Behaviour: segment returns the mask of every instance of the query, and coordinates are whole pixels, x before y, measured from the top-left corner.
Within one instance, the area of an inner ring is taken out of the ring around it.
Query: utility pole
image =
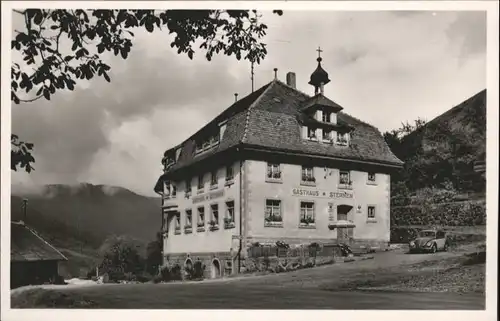
[[[22,202],[23,202],[22,206],[23,210],[23,221],[26,225],[27,212],[27,209],[28,199],[24,198]]]

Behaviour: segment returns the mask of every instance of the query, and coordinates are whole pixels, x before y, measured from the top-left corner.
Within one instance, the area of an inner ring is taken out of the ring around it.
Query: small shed
[[[68,260],[65,256],[53,246],[43,239],[33,230],[21,222],[11,222],[11,288],[27,285],[50,283],[54,282],[59,277],[59,262]]]

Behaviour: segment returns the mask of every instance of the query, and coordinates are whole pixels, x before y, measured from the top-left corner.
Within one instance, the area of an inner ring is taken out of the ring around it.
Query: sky
[[[64,184],[92,183],[120,186],[144,195],[154,196],[153,187],[162,170],[161,159],[164,151],[183,141],[233,103],[235,92],[242,98],[251,92],[250,63],[219,55],[209,63],[200,50],[192,60],[170,48],[170,36],[165,32],[150,33],[135,31],[134,46],[127,60],[105,54],[102,59],[111,66],[111,84],[100,78],[79,84],[74,92],[59,92],[49,101],[40,100],[30,103],[12,106],[12,132],[18,134],[21,139],[34,143],[35,171],[31,173],[12,172],[12,184],[24,186],[59,183]],[[345,112],[377,127],[382,132],[397,128],[404,122],[420,118],[430,120],[458,104],[486,87],[486,16],[485,12],[377,11],[356,12],[322,11],[285,11],[282,17],[263,11],[261,21],[269,26],[267,36],[262,40],[268,45],[268,55],[262,63],[255,67],[255,85],[257,89],[274,78],[273,68],[278,68],[278,78],[285,82],[287,71],[296,72],[298,90],[312,95],[315,89],[307,84],[310,75],[316,67],[317,49],[321,45],[324,70],[328,71],[331,82],[325,86],[325,95],[343,106]]]

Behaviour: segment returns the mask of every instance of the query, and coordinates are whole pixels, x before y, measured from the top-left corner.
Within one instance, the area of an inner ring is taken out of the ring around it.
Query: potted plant
[[[306,225],[314,224],[315,222],[314,218],[310,217],[303,217],[305,218],[301,218],[300,223]]]
[[[214,220],[210,220],[209,222],[210,230],[217,230],[218,228],[218,223]]]
[[[225,219],[224,217],[224,224],[225,228],[235,227],[234,226],[234,221],[230,218],[226,217]]]

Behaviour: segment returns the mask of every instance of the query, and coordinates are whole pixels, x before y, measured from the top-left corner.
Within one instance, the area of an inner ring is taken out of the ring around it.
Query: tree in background
[[[109,275],[111,280],[118,280],[123,279],[126,273],[137,275],[144,271],[144,259],[141,255],[141,250],[142,244],[130,237],[126,236],[116,236],[114,235],[107,238],[103,243],[99,250],[99,256],[103,259],[99,266],[100,271]]]
[[[158,274],[159,268],[162,264],[162,258],[163,238],[160,232],[156,234],[156,240],[151,242],[147,245],[146,256],[146,265],[145,269],[149,274],[154,275]]]
[[[149,32],[165,29],[175,36],[170,46],[176,49],[179,54],[186,54],[192,59],[195,52],[195,41],[201,41],[199,48],[205,52],[205,57],[210,61],[214,55],[221,54],[247,60],[258,64],[267,54],[266,44],[261,41],[266,34],[267,25],[257,22],[257,10],[52,10],[29,9],[21,11],[14,10],[15,14],[20,15],[24,21],[24,30],[15,30],[16,35],[11,42],[11,48],[19,53],[24,61],[20,64],[13,62],[11,66],[11,99],[15,104],[31,102],[43,98],[49,100],[58,90],[74,90],[77,80],[90,80],[96,76],[111,80],[108,74],[112,67],[102,61],[101,56],[104,52],[110,52],[126,60],[133,46],[134,29],[145,29]],[[26,172],[31,172],[34,161],[32,154],[33,144],[22,141],[16,135],[12,135],[11,169],[23,168]],[[275,14],[282,15],[282,10],[273,10]]]

